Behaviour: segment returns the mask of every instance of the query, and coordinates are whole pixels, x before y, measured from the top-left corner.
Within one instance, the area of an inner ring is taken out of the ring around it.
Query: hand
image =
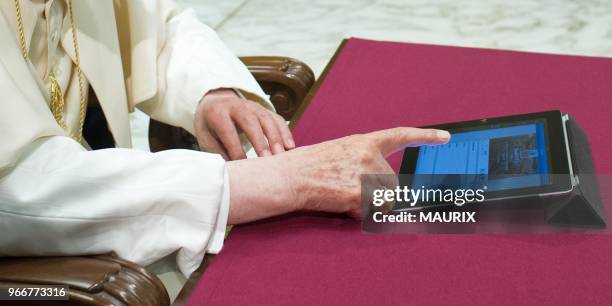
[[[407,146],[418,146],[424,144],[445,144],[450,138],[450,134],[445,131],[430,129],[406,128],[402,127],[375,132],[367,134],[350,136],[305,147],[301,147],[283,154],[266,158],[231,162],[227,163],[230,179],[230,206],[229,223],[234,224],[252,221],[297,210],[311,210],[341,213],[347,213],[356,218],[361,217],[361,184],[360,175],[365,174],[394,174],[384,157]]]
[[[195,122],[195,133],[200,148],[205,151],[220,154],[227,160],[245,159],[246,155],[240,141],[239,133],[244,132],[259,156],[267,156],[280,153],[294,148],[295,146],[291,133],[284,119],[279,115],[264,108],[258,103],[242,99],[229,89],[222,89],[213,91],[203,97],[196,111]]]

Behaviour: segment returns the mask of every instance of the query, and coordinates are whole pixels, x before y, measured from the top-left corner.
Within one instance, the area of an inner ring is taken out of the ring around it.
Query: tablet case
[[[569,194],[554,197],[550,199],[548,207],[546,209],[546,221],[552,224],[578,226],[606,227],[606,222],[599,190],[598,181],[596,176],[589,143],[588,138],[583,130],[578,124],[575,119],[570,116],[566,123],[566,127],[571,158],[574,173],[577,183]]]
[[[511,220],[520,219],[528,224],[543,222],[557,226],[599,228],[606,228],[606,221],[599,189],[599,183],[596,175],[588,138],[585,132],[578,124],[575,119],[568,115],[568,119],[565,123],[568,136],[568,143],[574,176],[575,185],[571,192],[552,196],[540,197],[539,196],[514,199],[500,200],[483,204],[472,203],[470,207],[474,210],[487,211],[490,217],[496,215],[490,211],[497,211],[499,220]],[[442,212],[447,211],[461,211],[465,209],[448,204],[448,206],[432,207],[425,210]],[[539,214],[528,213],[534,209],[543,209],[544,220],[537,218]],[[437,225],[435,231],[448,231],[453,232],[457,230]],[[509,211],[507,207],[513,207]],[[529,215],[520,215],[525,213]]]

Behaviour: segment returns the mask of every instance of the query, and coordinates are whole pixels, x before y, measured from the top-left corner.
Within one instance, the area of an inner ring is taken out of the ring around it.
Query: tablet
[[[427,145],[405,150],[400,171],[400,183],[411,188],[430,188],[442,186],[446,188],[484,188],[486,201],[534,196],[546,196],[570,192],[574,186],[572,168],[565,124],[567,117],[559,111],[543,112],[484,119],[431,126],[426,127],[446,130],[451,133],[451,139],[447,144],[434,146]],[[454,182],[449,187],[449,181]]]

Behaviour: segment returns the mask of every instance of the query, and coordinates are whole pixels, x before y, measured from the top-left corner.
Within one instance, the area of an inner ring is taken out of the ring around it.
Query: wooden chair
[[[170,304],[168,294],[160,280],[141,266],[112,255],[49,257],[32,257],[4,258],[0,259],[0,289],[17,286],[63,285],[69,287],[69,301],[30,301],[1,301],[2,305],[145,305],[165,306]],[[288,120],[294,116],[315,80],[314,75],[308,66],[297,60],[284,57],[244,57],[241,58],[264,90],[268,94],[278,113]],[[151,120],[149,131],[150,147],[153,152],[169,149],[180,148],[197,149],[195,138],[182,129]]]

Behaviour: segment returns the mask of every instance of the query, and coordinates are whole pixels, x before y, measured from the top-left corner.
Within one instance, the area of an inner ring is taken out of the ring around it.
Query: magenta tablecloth
[[[191,297],[189,305],[359,305],[442,304],[489,305],[544,304],[612,304],[612,236],[604,235],[371,235],[361,233],[359,222],[336,216],[293,216],[235,228],[221,253],[215,257]],[[612,130],[612,59],[589,57],[565,56],[465,48],[381,42],[352,39],[347,42],[294,130],[295,138],[300,146],[351,134],[398,126],[416,126],[478,118],[556,109],[571,113],[589,135],[597,171],[611,174]],[[389,159],[396,170],[399,166],[401,155],[397,154]]]

